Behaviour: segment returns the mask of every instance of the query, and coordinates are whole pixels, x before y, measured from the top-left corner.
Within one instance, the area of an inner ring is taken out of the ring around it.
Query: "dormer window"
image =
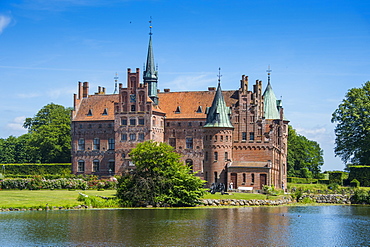
[[[202,108],[203,107],[199,106],[196,112],[197,113],[202,113]]]
[[[89,109],[88,114],[87,112],[87,116],[92,116],[92,109]]]
[[[177,106],[175,113],[177,114],[181,113],[180,106]]]
[[[107,109],[105,108],[102,114],[103,115],[108,115]]]

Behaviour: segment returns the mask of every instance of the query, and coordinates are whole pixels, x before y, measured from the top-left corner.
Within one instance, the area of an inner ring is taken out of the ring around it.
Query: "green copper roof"
[[[281,100],[276,100],[276,97],[272,89],[270,82],[269,81],[265,91],[263,95],[264,99],[264,115],[265,119],[280,119],[280,115],[278,110],[278,106],[281,107]]]
[[[227,107],[222,93],[220,84],[219,82],[218,87],[211,107],[207,109],[206,114],[207,112],[207,118],[206,123],[204,126],[205,128],[210,127],[212,127],[233,128],[233,126],[230,121],[230,117],[231,111],[229,107]]]
[[[148,49],[147,60],[146,64],[146,68],[143,75],[144,79],[157,79],[157,71],[155,71],[154,57],[153,52],[152,43],[152,39],[150,35],[150,37]]]

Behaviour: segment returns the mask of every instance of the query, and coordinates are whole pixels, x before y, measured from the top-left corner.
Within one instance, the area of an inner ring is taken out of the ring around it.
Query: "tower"
[[[153,21],[149,20],[150,26],[150,34],[149,32],[150,37],[149,41],[147,58],[145,70],[143,74],[143,78],[144,84],[147,84],[148,92],[148,96],[151,98],[155,105],[159,104],[158,103],[157,89],[158,77],[158,71],[155,70],[154,57],[153,53],[152,40],[152,33],[151,28],[152,30],[151,22]]]
[[[218,86],[212,105],[206,111],[207,117],[206,122],[203,128],[204,130],[204,152],[205,150],[204,169],[205,179],[208,187],[213,183],[222,183],[227,184],[227,164],[231,161],[232,153],[232,134],[234,128],[230,121],[231,110],[226,106],[220,84],[220,79],[221,75],[219,73]]]

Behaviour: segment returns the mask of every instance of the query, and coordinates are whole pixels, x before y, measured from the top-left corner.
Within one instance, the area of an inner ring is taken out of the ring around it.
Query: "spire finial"
[[[220,73],[221,69],[219,66],[219,74],[217,75],[218,79],[218,83],[220,84],[221,79],[222,75]]]
[[[268,65],[268,70],[265,71],[268,72],[268,84],[270,84],[270,72],[272,72],[271,68],[270,70],[270,65]]]
[[[114,78],[115,84],[115,89],[113,94],[117,94],[118,92],[117,86],[118,78],[119,78],[117,72],[116,73]]]
[[[152,33],[152,18],[150,15],[150,22],[149,20],[150,27],[149,25],[150,30],[149,34],[151,37]]]

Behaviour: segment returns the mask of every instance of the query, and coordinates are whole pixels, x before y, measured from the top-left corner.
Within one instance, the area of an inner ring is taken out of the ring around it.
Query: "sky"
[[[331,115],[342,101],[349,89],[362,86],[370,77],[370,1],[320,0],[300,1],[292,0],[199,0],[195,1],[149,0],[0,0],[0,138],[23,135],[26,131],[22,126],[26,117],[32,117],[44,106],[50,103],[73,107],[73,94],[77,92],[78,81],[89,81],[91,94],[96,92],[98,86],[106,87],[106,93],[114,93],[114,78],[117,72],[120,81],[125,85],[127,68],[143,68],[146,59],[149,36],[149,21],[152,17],[153,46],[155,62],[158,66],[159,76],[158,89],[169,88],[173,91],[189,91],[204,90],[217,84],[218,69],[221,68],[221,83],[223,90],[239,89],[242,74],[249,77],[250,90],[256,80],[262,80],[264,89],[267,83],[267,68],[271,68],[271,83],[277,98],[282,99],[285,116],[298,133],[319,143],[324,152],[324,163],[322,170],[343,170],[345,164],[334,154],[335,124],[331,122]]]

